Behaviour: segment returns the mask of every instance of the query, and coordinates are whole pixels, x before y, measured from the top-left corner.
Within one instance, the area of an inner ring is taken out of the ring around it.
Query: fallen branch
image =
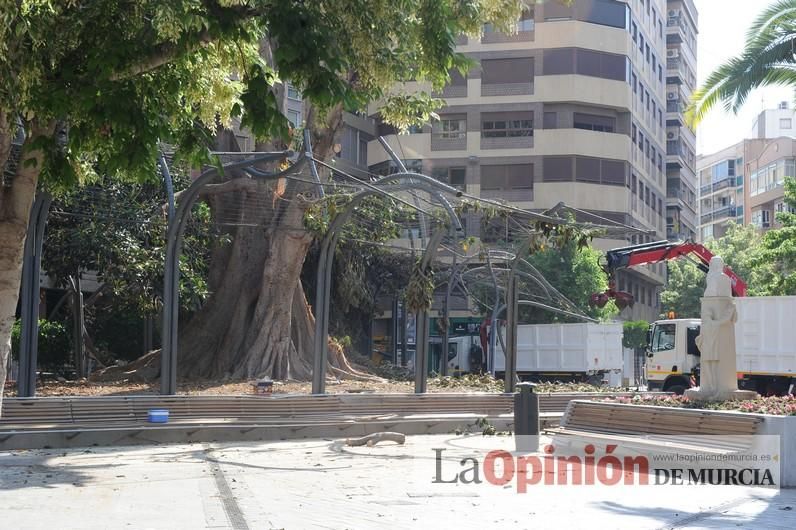
[[[375,433],[358,438],[352,438],[346,439],[346,445],[351,446],[359,446],[366,445],[370,447],[373,446],[382,441],[392,441],[398,444],[405,444],[405,435],[401,433],[389,432],[381,432],[379,433]]]

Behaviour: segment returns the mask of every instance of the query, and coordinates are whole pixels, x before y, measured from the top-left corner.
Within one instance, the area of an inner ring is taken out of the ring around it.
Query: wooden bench
[[[72,423],[72,415],[70,403],[66,400],[59,398],[17,398],[13,399],[3,399],[2,416],[0,416],[0,428],[37,424],[42,425],[60,425]]]
[[[170,422],[189,423],[277,423],[318,422],[378,419],[454,416],[486,416],[493,417],[512,414],[514,396],[501,394],[374,394],[336,395],[318,396],[304,395],[244,396],[115,396],[12,399],[4,400],[0,429],[8,429],[27,426],[31,428],[57,425],[146,424],[149,409],[168,409]]]
[[[551,434],[566,435],[589,441],[616,442],[625,445],[634,445],[664,447],[680,450],[723,454],[740,451],[748,448],[762,421],[761,417],[740,413],[694,409],[685,409],[575,400],[570,402],[559,428],[546,430]]]

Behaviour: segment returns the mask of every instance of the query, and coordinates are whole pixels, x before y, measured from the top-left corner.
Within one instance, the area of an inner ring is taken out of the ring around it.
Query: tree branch
[[[213,38],[208,30],[204,29],[190,40],[195,42],[187,45],[180,45],[176,43],[168,42],[158,45],[149,56],[126,67],[111,74],[109,78],[112,81],[118,81],[130,78],[156,69],[175,60],[181,53],[189,53],[212,42]]]

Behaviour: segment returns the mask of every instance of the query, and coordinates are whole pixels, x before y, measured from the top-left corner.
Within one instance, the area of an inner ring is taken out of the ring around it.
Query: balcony
[[[680,16],[675,16],[667,18],[667,43],[679,43],[688,42],[687,37],[688,27],[684,18]]]
[[[676,99],[668,99],[666,109],[667,113],[681,113],[683,110],[683,106],[681,105],[681,101],[679,97]]]
[[[431,151],[467,150],[467,140],[466,133],[453,133],[450,132],[446,133],[431,133]]]
[[[483,34],[481,38],[481,43],[484,44],[500,43],[519,42],[530,42],[534,41],[534,31],[532,28],[531,30],[519,31],[513,34],[507,34],[500,32],[488,32]]]
[[[534,144],[534,140],[532,135],[522,136],[498,137],[489,137],[481,136],[480,145],[480,149],[507,149],[532,148]]]
[[[534,197],[532,188],[517,188],[515,189],[481,189],[480,193],[480,197],[484,199],[503,200],[510,202],[529,202],[533,201]]]
[[[700,189],[700,196],[704,196],[730,187],[735,185],[736,179],[735,175],[734,176],[726,177],[721,180],[708,185],[702,186]]]
[[[534,92],[534,87],[533,82],[529,82],[525,83],[510,83],[488,84],[481,84],[481,96],[503,96],[526,95],[532,95]]]
[[[725,219],[729,219],[734,220],[737,214],[735,205],[728,205],[720,208],[706,214],[703,214],[700,219],[700,224],[705,224],[718,221]]]
[[[435,91],[431,94],[436,97],[450,98],[467,97],[467,84],[461,85],[449,85],[444,87],[440,92]]]

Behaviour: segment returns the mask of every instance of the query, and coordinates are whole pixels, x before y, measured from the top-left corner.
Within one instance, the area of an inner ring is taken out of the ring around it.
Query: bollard
[[[539,395],[534,393],[535,384],[527,382],[523,382],[518,385],[518,392],[514,394],[514,424],[516,451],[538,451],[540,427],[539,418]]]

